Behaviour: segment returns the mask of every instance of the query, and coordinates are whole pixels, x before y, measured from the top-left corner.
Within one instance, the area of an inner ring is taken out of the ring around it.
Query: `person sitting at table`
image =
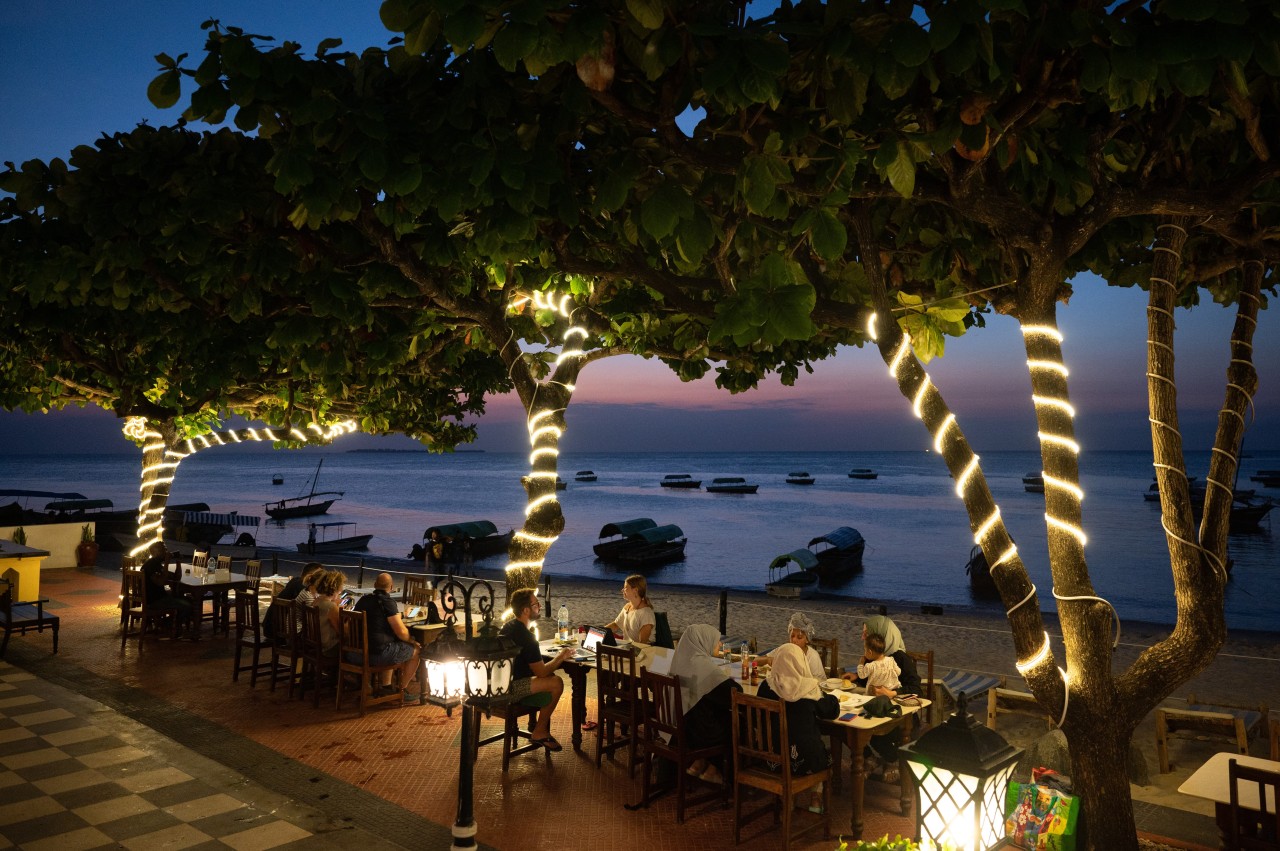
[[[813,623],[807,616],[800,612],[796,612],[791,617],[788,623],[789,636],[788,643],[795,645],[802,650],[812,676],[820,680],[826,679],[826,672],[820,655],[810,644],[816,631]],[[758,657],[756,661],[759,665],[772,664],[773,657],[777,655],[777,648],[768,655]]]
[[[148,610],[170,612],[176,620],[175,634],[183,628],[191,629],[191,635],[195,636],[193,615],[194,605],[191,599],[185,596],[172,594],[170,590],[170,579],[167,563],[168,554],[162,541],[155,541],[149,549],[150,556],[141,566]]]
[[[535,694],[550,694],[549,702],[540,709],[534,728],[530,733],[531,741],[553,752],[561,752],[562,746],[550,733],[550,721],[564,689],[563,682],[554,672],[576,651],[572,645],[561,649],[550,661],[544,661],[538,641],[529,628],[530,623],[538,618],[542,608],[534,589],[521,589],[512,593],[509,602],[514,617],[501,628],[500,634],[514,641],[519,650],[514,661],[510,688],[511,702],[517,702]]]
[[[905,643],[899,629],[890,618],[884,615],[878,615],[867,618],[862,631],[864,643],[869,635],[877,635],[883,639],[886,658],[892,658],[899,668],[899,688],[891,688],[881,685],[873,686],[875,694],[893,698],[901,694],[919,694],[922,686],[914,661],[907,654]],[[869,746],[871,759],[868,765],[868,773],[874,776],[882,774],[883,780],[888,783],[899,782],[898,749],[902,733],[900,729],[895,729],[888,734],[873,737]],[[859,686],[869,685],[864,677],[854,681]],[[864,654],[859,661],[859,666],[872,660]]]
[[[361,598],[354,609],[365,613],[369,647],[369,663],[375,666],[400,665],[400,684],[407,687],[419,666],[420,644],[412,639],[407,627],[403,622],[397,603],[390,597],[393,581],[390,573],[380,573],[375,580],[373,592]],[[374,696],[385,696],[395,690],[391,683],[393,671],[387,670],[380,673],[381,683]],[[361,662],[354,652],[348,652],[348,662]],[[420,695],[406,693],[406,697],[417,701]]]
[[[275,600],[294,600],[317,573],[325,570],[324,566],[317,562],[310,562],[304,566],[299,576],[290,578],[283,589],[274,596],[263,619],[262,630],[265,637],[274,639],[274,620],[271,609],[275,604]]]
[[[719,661],[720,637],[718,629],[706,624],[694,624],[685,629],[672,658],[670,674],[679,678],[686,740],[689,747],[694,749],[726,744],[731,740],[731,692],[741,690],[741,685],[732,679],[730,668]],[[722,767],[701,759],[693,761],[686,772],[712,783],[724,783],[724,776],[732,771],[731,760]]]
[[[818,721],[833,720],[840,714],[839,700],[831,694],[824,694],[819,686],[820,680],[812,675],[802,650],[796,645],[788,643],[776,651],[769,678],[759,686],[758,697],[781,699],[785,704],[791,756],[791,772],[795,775],[813,774],[830,766],[830,754],[822,739]],[[821,807],[821,786],[813,789],[814,801],[810,808]]]
[[[656,623],[654,609],[647,595],[647,580],[644,576],[636,574],[626,578],[622,590],[622,595],[627,602],[614,620],[605,627],[621,633],[624,639],[632,642],[651,643]]]
[[[886,654],[884,636],[869,632],[864,638],[863,662],[858,665],[856,671],[858,679],[866,680],[867,694],[876,695],[882,690],[896,694],[901,685],[899,677],[901,670],[894,658]]]
[[[320,632],[322,652],[328,657],[336,657],[338,652],[340,631],[340,597],[346,582],[346,577],[342,572],[336,570],[323,573],[321,578],[316,584],[317,595],[315,604],[320,613]]]
[[[321,569],[311,571],[302,582],[303,587],[298,592],[295,600],[304,605],[314,605],[318,596],[317,585],[329,573],[324,568],[313,562]]]

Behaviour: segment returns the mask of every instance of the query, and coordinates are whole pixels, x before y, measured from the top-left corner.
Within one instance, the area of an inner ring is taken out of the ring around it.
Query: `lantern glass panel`
[[[983,851],[996,845],[1005,835],[1003,816],[1005,789],[1016,765],[1012,763],[986,778],[980,778],[909,760],[909,765],[918,782],[920,794],[920,824],[923,847],[932,849],[951,848],[960,851]]]
[[[426,664],[427,676],[427,688],[428,692],[434,700],[443,702],[460,701],[464,694],[464,681],[463,664],[460,660],[438,661],[428,659]]]

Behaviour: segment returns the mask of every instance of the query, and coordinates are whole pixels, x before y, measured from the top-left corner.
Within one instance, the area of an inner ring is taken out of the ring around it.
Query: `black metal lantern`
[[[494,621],[495,600],[493,588],[487,581],[480,580],[464,586],[451,576],[439,586],[440,603],[445,625],[443,633],[424,655],[429,701],[445,708],[450,715],[454,706],[463,705],[459,774],[459,795],[457,815],[453,828],[453,849],[475,848],[476,827],[473,815],[473,768],[475,761],[475,731],[479,725],[478,713],[510,700],[511,676],[518,647],[513,640],[501,635]],[[473,628],[473,604],[478,610],[482,619],[478,629]]]
[[[997,845],[1005,836],[1004,823],[1005,795],[1009,780],[1022,750],[1011,745],[997,732],[979,724],[967,711],[967,697],[960,693],[955,714],[911,744],[901,748],[916,781],[919,801],[918,832],[924,847],[940,848],[946,847],[964,851],[984,851]]]

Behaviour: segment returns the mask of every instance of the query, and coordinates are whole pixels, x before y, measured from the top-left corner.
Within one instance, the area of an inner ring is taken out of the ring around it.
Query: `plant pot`
[[[76,555],[77,567],[95,567],[99,549],[99,544],[95,541],[83,541],[76,547]]]

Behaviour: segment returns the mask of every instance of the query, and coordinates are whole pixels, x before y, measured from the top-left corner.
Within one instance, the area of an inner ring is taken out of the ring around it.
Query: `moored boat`
[[[759,485],[747,482],[743,477],[718,477],[713,479],[711,483],[707,485],[705,489],[708,493],[753,494],[757,492]]]
[[[264,504],[265,513],[273,519],[279,521],[296,518],[320,515],[326,513],[333,503],[345,494],[339,491],[319,492],[315,489],[324,458],[321,458],[310,484],[310,492],[304,496],[283,499],[275,502]]]
[[[1232,503],[1229,516],[1229,532],[1236,533],[1256,531],[1261,528],[1261,523],[1274,507],[1274,500],[1270,497],[1258,497],[1253,489],[1234,489]],[[1207,491],[1206,483],[1197,483],[1194,478],[1190,480],[1189,496],[1194,517],[1197,523],[1202,515]],[[1147,501],[1160,503],[1160,496],[1157,483],[1152,483],[1144,497]]]
[[[1025,474],[1022,478],[1025,492],[1032,493],[1044,493],[1044,481],[1043,474],[1035,471]]]
[[[998,596],[998,592],[991,576],[989,567],[981,546],[975,545],[971,550],[970,556],[965,568],[969,578],[971,590],[975,596],[986,597]]]
[[[811,539],[808,546],[815,558],[815,564],[808,569],[823,581],[838,580],[861,568],[866,543],[861,533],[851,527],[843,526],[823,535]],[[813,549],[825,543],[825,548]]]
[[[567,490],[567,482],[557,475],[555,484],[556,490]],[[532,481],[532,477],[526,475],[521,477],[521,483],[527,490]]]
[[[878,474],[875,470],[868,468],[854,468],[848,473],[848,477],[853,479],[872,480],[877,478]]]
[[[659,484],[663,487],[669,488],[688,489],[696,489],[701,487],[701,481],[693,479],[689,474],[671,474],[665,476]]]
[[[634,534],[643,540],[634,546],[629,546],[616,554],[614,561],[633,569],[656,566],[683,559],[687,540],[679,526],[669,524],[641,530]]]
[[[277,473],[272,475],[272,485],[275,486],[283,485],[284,479],[282,474]]]
[[[356,531],[357,523],[344,521],[331,521],[327,522],[309,524],[308,541],[297,544],[297,552],[305,554],[352,551],[366,549],[373,535],[369,534],[362,534],[339,535],[335,537],[328,536],[331,531],[335,532]]]
[[[444,524],[428,527],[422,537],[428,548],[438,541],[442,544],[454,542],[466,541],[472,557],[479,558],[506,552],[514,535],[514,529],[500,535],[495,524],[488,520],[478,520],[449,524]]]
[[[607,524],[602,527],[599,536],[600,540],[592,549],[599,559],[607,561],[615,558],[618,553],[630,546],[637,546],[649,543],[636,534],[647,529],[657,528],[657,524],[651,518],[637,518],[635,519]]]
[[[811,570],[819,564],[816,555],[808,549],[799,549],[775,557],[769,565],[769,580],[765,586],[766,593],[771,596],[787,599],[803,599],[811,596],[817,591],[818,575]]]
[[[806,471],[793,471],[786,476],[786,483],[800,485],[813,485],[816,479]]]
[[[575,475],[575,481],[580,482],[592,482],[597,481],[597,475],[591,470],[578,470]]]
[[[1280,488],[1280,470],[1260,470],[1255,474],[1250,476],[1250,480],[1259,484],[1263,487],[1270,488]]]

